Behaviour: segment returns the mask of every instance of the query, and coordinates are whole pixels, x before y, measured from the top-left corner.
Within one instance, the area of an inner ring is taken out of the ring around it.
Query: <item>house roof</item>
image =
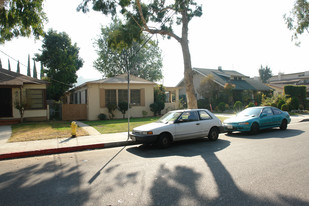
[[[98,83],[103,84],[101,83],[108,84],[126,84],[128,82],[127,78],[127,74],[124,74],[113,77],[104,79],[103,79],[87,82],[88,83]],[[151,84],[155,85],[155,83],[141,78],[137,77],[133,75],[130,75],[130,84]]]
[[[4,69],[0,69],[0,86],[4,86],[17,87],[23,86],[25,84],[47,84],[47,82],[42,80],[36,79],[25,75]]]
[[[235,90],[247,90],[264,91],[271,90],[271,88],[265,85],[259,81],[257,80],[252,79],[236,71],[232,70],[225,70],[219,69],[221,70],[211,69],[197,68],[193,68],[193,71],[205,77],[209,75],[211,75],[214,77],[214,81],[218,84],[222,86],[223,86],[227,83],[230,83],[235,85],[234,91]],[[233,78],[236,77],[241,77],[241,80],[237,80]],[[176,86],[180,86],[180,84],[182,84],[184,80],[183,80]]]

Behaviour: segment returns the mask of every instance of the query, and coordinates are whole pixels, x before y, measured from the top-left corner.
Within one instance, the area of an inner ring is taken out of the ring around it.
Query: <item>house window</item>
[[[118,103],[123,102],[128,102],[128,90],[118,90]]]
[[[45,95],[45,90],[41,89],[27,89],[26,92],[27,109],[44,109],[45,107],[45,103],[44,99]]]
[[[131,104],[136,106],[137,105],[141,105],[141,95],[140,90],[138,90],[134,89],[136,90],[131,90],[131,95],[130,93],[131,100]]]
[[[105,90],[105,103],[106,105],[111,104],[116,104],[116,90]]]

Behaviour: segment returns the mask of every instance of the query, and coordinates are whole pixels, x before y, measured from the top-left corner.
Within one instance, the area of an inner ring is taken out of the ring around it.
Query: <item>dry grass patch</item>
[[[70,123],[72,122],[60,121],[47,121],[45,122],[37,122],[25,123],[14,125],[12,125],[12,135],[10,139],[9,138],[9,142],[20,142],[25,141],[42,140],[60,138],[66,138],[71,137],[71,132]],[[85,136],[89,134],[84,130],[78,126],[77,131],[77,136]]]

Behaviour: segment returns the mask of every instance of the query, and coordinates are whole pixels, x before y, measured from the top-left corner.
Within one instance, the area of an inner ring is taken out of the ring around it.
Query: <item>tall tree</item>
[[[272,76],[272,72],[270,68],[268,66],[264,67],[263,68],[262,64],[259,70],[259,74],[260,78],[263,83],[266,83],[268,79],[270,79]]]
[[[129,69],[131,74],[145,79],[151,81],[157,81],[163,78],[161,69],[162,65],[162,61],[161,52],[158,46],[158,43],[153,41],[149,41],[145,44],[141,44],[135,41],[131,46],[125,49],[119,50],[112,49],[108,46],[110,35],[113,31],[118,30],[121,25],[121,21],[116,19],[107,27],[101,27],[101,36],[94,42],[97,48],[98,59],[94,63],[95,68],[99,71],[103,73],[107,77],[111,77],[122,74],[127,72],[127,69]],[[146,41],[146,36],[141,37]]]
[[[89,10],[88,5],[89,1],[93,3],[92,10],[99,11],[106,15],[110,14],[114,16],[117,14],[117,9],[121,7],[120,12],[127,20],[120,30],[114,32],[114,37],[110,42],[110,46],[121,47],[124,45],[130,45],[134,41],[141,41],[141,35],[143,31],[153,34],[160,34],[169,38],[173,38],[180,43],[182,49],[184,64],[184,76],[188,108],[197,108],[197,104],[193,82],[193,75],[190,52],[188,42],[188,26],[193,17],[198,17],[202,15],[202,6],[197,4],[194,0],[175,0],[173,4],[172,1],[161,1],[157,0],[151,1],[147,1],[148,3],[143,3],[139,0],[132,1],[124,0],[105,1],[99,0],[83,0],[83,2],[79,5],[78,10],[85,12]],[[175,22],[182,27],[181,34],[177,35],[174,31],[173,26],[175,26]],[[156,24],[160,24],[158,28],[154,27]]]
[[[215,101],[217,98],[220,91],[223,91],[223,88],[218,84],[214,81],[214,76],[211,74],[202,79],[201,83],[200,81],[200,86],[198,89],[199,94],[204,98],[208,100],[209,104],[213,104],[214,106]]]
[[[50,83],[47,88],[47,98],[50,99],[59,100],[66,90],[74,86],[72,85],[77,82],[77,77],[76,73],[83,65],[83,60],[79,56],[79,49],[76,44],[72,45],[71,40],[65,32],[59,33],[53,30],[49,30],[45,36],[42,43],[42,47],[41,54],[36,54],[36,60],[41,62],[46,68],[44,72],[46,73],[47,79]]]
[[[8,61],[8,70],[11,71],[11,68],[9,58]]]
[[[41,63],[40,76],[41,81],[44,77],[44,72],[43,63]]]
[[[284,17],[286,23],[289,30],[293,31],[292,41],[295,40],[295,45],[300,45],[300,43],[298,40],[298,36],[302,34],[306,31],[309,33],[309,4],[308,0],[296,0],[294,4],[294,6],[289,15],[285,14]]]
[[[4,0],[4,5],[0,5],[0,44],[10,40],[14,37],[22,36],[25,37],[29,37],[32,33],[35,38],[39,38],[39,37],[44,35],[43,27],[44,23],[47,19],[45,14],[43,11],[43,0]]]
[[[17,67],[17,71],[15,72],[20,73],[20,63],[18,59]]]
[[[37,72],[36,67],[35,60],[33,60],[33,65],[34,63],[33,70],[33,78],[37,78]]]
[[[28,59],[27,72],[27,76],[30,76],[31,78],[30,64],[30,55],[28,55]]]

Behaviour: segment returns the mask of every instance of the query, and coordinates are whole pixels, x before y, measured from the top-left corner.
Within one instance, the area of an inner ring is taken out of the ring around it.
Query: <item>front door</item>
[[[0,117],[12,117],[12,89],[10,88],[0,88]]]

